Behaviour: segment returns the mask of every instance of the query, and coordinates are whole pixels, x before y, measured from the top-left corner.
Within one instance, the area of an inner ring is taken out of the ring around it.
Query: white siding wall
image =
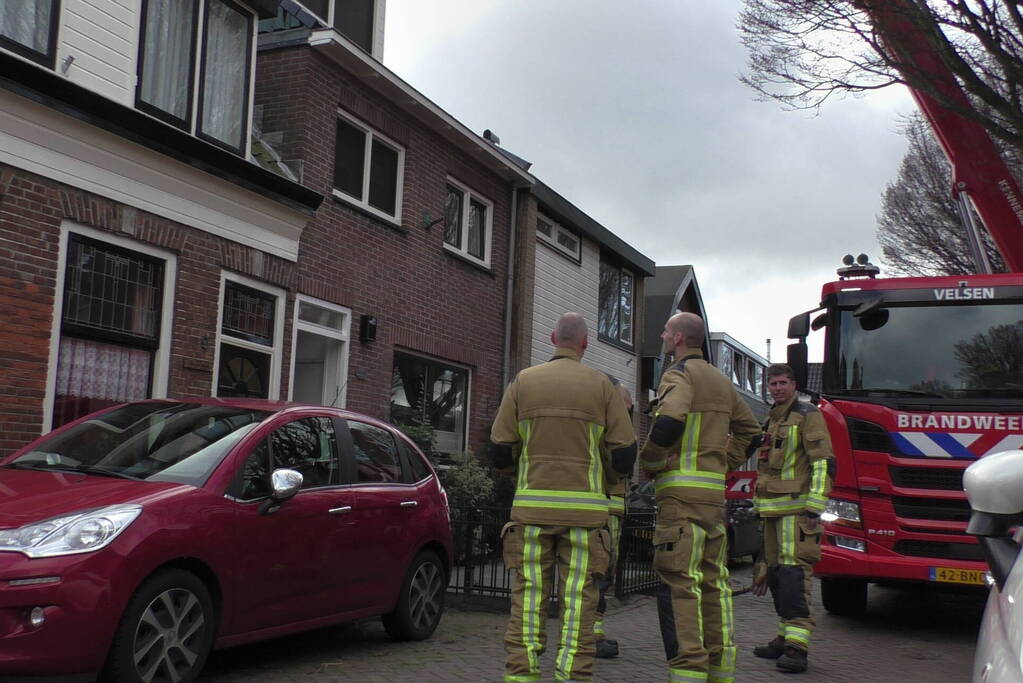
[[[79,85],[127,106],[134,106],[134,99],[140,0],[63,0],[61,24],[56,66],[57,73],[63,73],[62,65],[69,56],[75,58],[64,75],[69,79]]]
[[[577,264],[561,256],[541,241],[537,242],[531,365],[547,361],[555,351],[550,339],[550,334],[561,314],[568,311],[576,311],[584,316],[588,325],[590,342],[583,359],[584,363],[615,376],[636,396],[635,376],[636,366],[635,354],[598,340],[597,324],[598,319],[599,275],[600,252],[598,244],[582,238],[582,265]]]

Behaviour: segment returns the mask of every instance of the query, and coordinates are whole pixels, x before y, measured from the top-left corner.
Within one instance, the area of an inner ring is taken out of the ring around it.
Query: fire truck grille
[[[898,454],[898,450],[885,429],[879,425],[868,421],[855,418],[847,417],[846,421],[848,426],[851,445],[854,450],[862,450]]]
[[[893,497],[892,501],[896,515],[903,518],[953,521],[964,522],[969,521],[971,510],[967,500],[951,500],[904,497]]]
[[[983,561],[984,557],[980,546],[976,544],[908,540],[897,542],[894,547],[895,552],[908,556],[943,559],[975,561]]]
[[[895,486],[902,488],[909,488],[963,491],[962,479],[964,470],[956,469],[940,469],[892,466],[889,469],[892,482]]]

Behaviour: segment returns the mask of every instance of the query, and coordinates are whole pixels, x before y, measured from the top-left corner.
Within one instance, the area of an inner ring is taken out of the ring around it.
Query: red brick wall
[[[211,391],[221,268],[286,287],[294,287],[296,265],[221,238],[8,166],[0,165],[0,315],[3,323],[0,327],[0,458],[41,434],[53,316],[58,263],[60,226],[66,220],[171,252],[178,258],[168,389],[170,397],[209,396]],[[290,341],[290,329],[285,329],[285,339]]]
[[[283,132],[282,158],[303,160],[303,184],[327,196],[314,221],[303,234],[300,251],[298,291],[353,309],[353,336],[349,361],[347,408],[387,418],[394,348],[409,350],[471,367],[469,448],[476,449],[485,443],[501,392],[508,229],[511,186],[325,58],[303,47],[261,53],[257,66],[256,104],[263,107],[262,129],[268,133]],[[335,131],[338,107],[405,148],[403,209],[400,229],[331,196]],[[443,225],[424,228],[423,216],[442,217],[449,175],[493,203],[491,265],[489,272],[450,255],[443,247]],[[362,343],[357,340],[357,323],[361,314],[374,314],[379,322],[376,342]]]

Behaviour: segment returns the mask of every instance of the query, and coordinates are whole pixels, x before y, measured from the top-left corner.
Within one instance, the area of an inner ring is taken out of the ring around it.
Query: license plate
[[[986,585],[984,570],[977,570],[942,567],[930,567],[930,580],[937,582],[976,585]]]

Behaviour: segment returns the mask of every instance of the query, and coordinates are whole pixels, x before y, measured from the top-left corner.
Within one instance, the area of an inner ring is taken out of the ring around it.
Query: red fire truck
[[[959,199],[980,273],[990,273],[977,232],[968,224],[973,206],[1014,274],[882,279],[864,256],[839,270],[840,280],[823,285],[820,309],[794,317],[789,324],[789,360],[802,387],[807,385],[806,337],[812,330],[825,329],[821,392],[818,402],[829,428],[838,470],[826,512],[822,559],[817,565],[825,608],[839,614],[859,614],[865,609],[868,583],[911,582],[983,585],[984,554],[974,538],[965,533],[970,510],[962,485],[962,472],[973,461],[988,454],[1023,447],[1023,272],[1023,204],[1017,184],[985,130],[963,114],[971,105],[938,52],[911,16],[920,9],[906,0],[860,0],[907,81],[924,74],[935,97],[911,86],[911,91],[952,164],[955,196]]]
[[[844,268],[845,279],[823,285],[821,313],[811,322],[809,312],[790,320],[789,336],[804,338],[812,328],[825,330],[822,388],[818,404],[828,425],[838,468],[826,513],[822,559],[816,566],[825,607],[834,613],[857,614],[864,610],[869,582],[914,581],[983,585],[984,557],[973,537],[965,534],[970,509],[962,488],[962,471],[976,459],[990,453],[1023,447],[1023,274],[884,279],[857,278],[865,268]],[[805,342],[790,346],[790,364],[805,378]]]

